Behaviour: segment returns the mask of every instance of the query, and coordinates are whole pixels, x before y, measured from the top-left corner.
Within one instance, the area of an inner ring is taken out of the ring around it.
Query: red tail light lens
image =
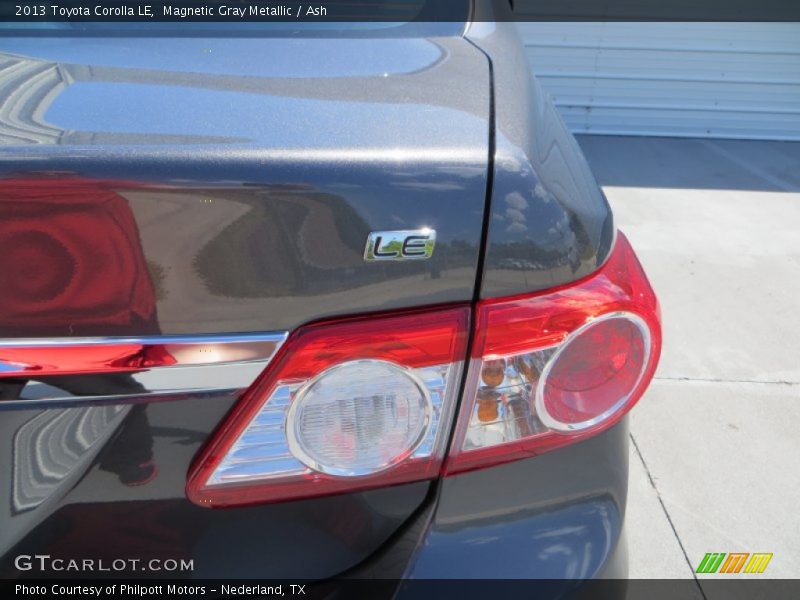
[[[580,430],[602,420],[628,399],[647,365],[650,342],[649,331],[645,322],[631,313],[612,313],[589,323],[571,335],[554,355],[542,375],[536,398],[538,413],[545,425],[556,431]]]
[[[653,375],[660,353],[661,341],[658,302],[626,238],[620,233],[613,254],[604,266],[589,278],[557,290],[529,296],[482,301],[477,308],[476,335],[461,410],[446,469],[449,474],[526,457],[585,438],[615,424],[641,396]]]
[[[640,397],[652,377],[660,354],[661,338],[657,300],[627,240],[620,234],[610,259],[595,274],[573,284],[546,293],[481,301],[476,308],[475,336],[461,406],[446,465],[442,468],[465,357],[470,310],[467,306],[313,324],[293,332],[272,364],[246,393],[191,469],[186,494],[197,504],[216,507],[303,498],[428,479],[527,457],[585,438],[615,424]]]
[[[469,307],[455,308],[316,324],[299,329],[292,334],[273,363],[247,393],[193,467],[186,487],[189,498],[203,506],[224,506],[295,499],[435,478],[440,472],[450,430],[466,349]]]

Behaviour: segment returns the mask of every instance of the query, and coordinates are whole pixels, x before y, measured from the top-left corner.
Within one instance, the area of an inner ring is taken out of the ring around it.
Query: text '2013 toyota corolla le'
[[[262,35],[148,35],[136,29],[79,28],[70,35],[5,35],[0,43],[0,572],[4,578],[126,576],[182,579],[241,578],[316,581],[342,577],[583,579],[626,576],[623,529],[629,440],[625,416],[646,389],[658,362],[661,343],[658,301],[627,239],[615,228],[610,210],[576,143],[531,74],[512,23],[442,21],[353,27],[271,29]]]

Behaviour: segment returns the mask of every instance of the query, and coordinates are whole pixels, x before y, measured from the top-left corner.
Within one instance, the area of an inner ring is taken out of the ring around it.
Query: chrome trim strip
[[[5,364],[12,369],[0,370],[0,385],[6,377],[26,381],[18,397],[0,401],[0,411],[13,408],[24,408],[149,402],[156,400],[173,400],[204,395],[235,394],[249,387],[266,367],[287,338],[287,332],[190,336],[155,336],[134,338],[12,339],[0,340],[0,358],[4,349],[52,351],[62,349],[103,346],[140,346],[144,349],[154,347],[167,349],[173,363],[127,372],[110,367],[98,373],[77,372],[71,373],[67,371],[37,376],[35,371],[19,372],[12,361]]]
[[[145,336],[135,337],[86,337],[64,338],[10,338],[0,339],[0,348],[6,348],[13,347],[18,348],[41,347],[55,348],[62,347],[103,345],[162,345],[171,344],[182,345],[186,344],[195,345],[214,343],[220,344],[267,342],[283,343],[288,336],[288,332],[268,332],[260,333],[222,334]]]

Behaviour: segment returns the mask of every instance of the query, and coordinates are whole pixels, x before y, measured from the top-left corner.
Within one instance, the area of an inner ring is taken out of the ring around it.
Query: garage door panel
[[[671,81],[648,81],[647,85],[634,85],[627,79],[610,79],[588,82],[582,77],[540,77],[540,81],[556,101],[556,106],[609,106],[637,108],[667,108],[688,110],[753,112],[798,113],[800,109],[797,99],[800,94],[800,84],[786,85],[724,83],[709,85],[706,81],[677,86]]]
[[[578,48],[533,46],[527,48],[528,57],[539,76],[574,72],[603,77],[624,77],[648,79],[667,78],[678,81],[702,80],[707,81],[767,82],[800,83],[800,53],[772,53],[718,52],[698,53],[652,50],[611,50],[604,48]]]
[[[588,109],[568,106],[559,108],[561,113],[570,129],[578,133],[621,135],[648,135],[674,137],[705,137],[743,139],[768,139],[779,140],[794,139],[789,132],[800,130],[800,114],[784,115],[780,119],[774,115],[754,115],[750,113],[729,113],[726,121],[720,122],[719,113],[711,111],[652,110],[646,109],[620,109],[601,107]],[[737,121],[744,124],[739,127],[735,126]]]
[[[580,132],[792,140],[800,140],[800,23],[519,23],[530,62],[544,88],[551,94],[569,126]]]

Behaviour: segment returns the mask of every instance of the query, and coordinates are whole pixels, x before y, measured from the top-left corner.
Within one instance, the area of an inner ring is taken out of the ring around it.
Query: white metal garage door
[[[566,121],[573,131],[583,133],[800,140],[800,23],[618,23],[609,22],[547,23],[518,23],[531,63],[542,84],[552,95]]]

